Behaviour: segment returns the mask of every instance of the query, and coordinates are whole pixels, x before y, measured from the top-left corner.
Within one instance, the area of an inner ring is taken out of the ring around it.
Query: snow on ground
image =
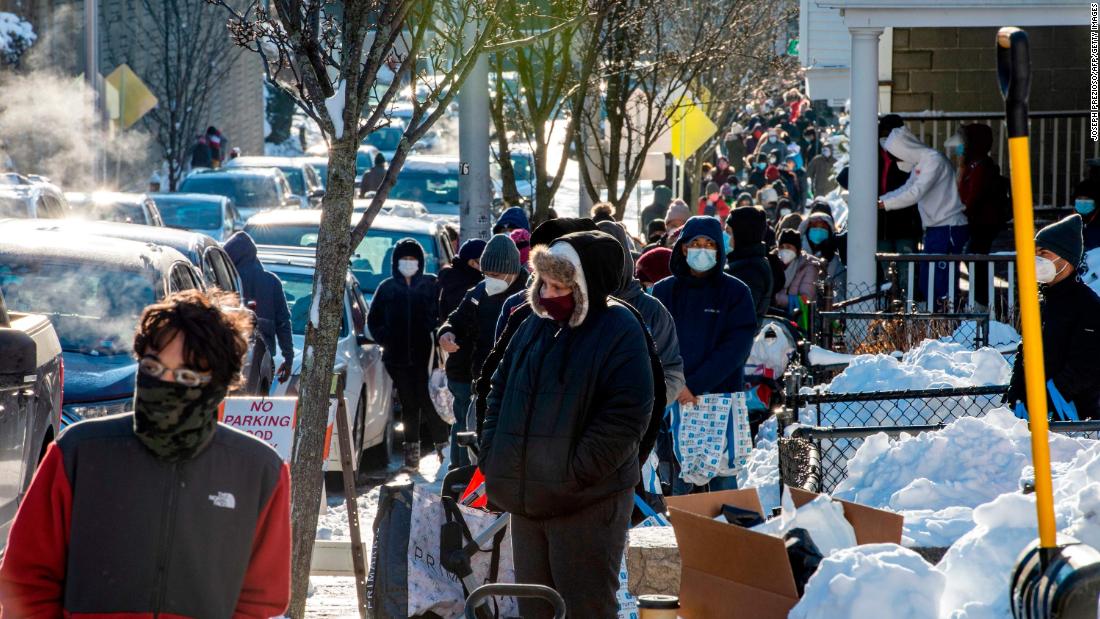
[[[942,619],[1009,619],[1009,579],[1020,552],[1037,537],[1034,495],[1023,495],[1018,489],[1020,479],[1031,476],[1027,422],[1015,419],[1007,409],[995,409],[982,418],[962,418],[941,431],[893,440],[881,435],[868,439],[849,463],[849,477],[833,496],[900,512],[905,516],[905,545],[951,545],[938,566],[917,563],[907,554],[903,560],[894,560],[901,551],[892,545],[863,547],[832,555],[808,584],[806,596],[791,617],[844,619],[869,616],[868,607],[909,613],[938,607],[937,613],[895,615],[905,617],[938,617]],[[1054,473],[1054,489],[1059,532],[1096,546],[1100,541],[1100,442],[1052,434],[1050,438]],[[898,569],[891,562],[904,564],[905,578],[898,577]],[[872,607],[859,606],[865,598],[875,601]]]

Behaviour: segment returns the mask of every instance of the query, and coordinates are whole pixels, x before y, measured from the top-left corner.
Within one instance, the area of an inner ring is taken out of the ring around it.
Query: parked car
[[[0,551],[2,549],[19,504],[47,447],[60,430],[62,383],[64,373],[60,341],[48,317],[41,315],[8,311],[0,290],[0,351],[4,351],[0,358],[0,416],[0,447],[5,455],[0,461]]]
[[[62,425],[89,418],[130,411],[137,365],[131,353],[133,333],[143,307],[173,292],[188,289],[204,289],[202,275],[183,254],[166,246],[73,233],[28,231],[17,235],[4,235],[0,242],[0,285],[12,310],[49,316],[60,340],[65,367]]]
[[[230,199],[221,195],[193,193],[156,193],[150,195],[158,207],[165,226],[205,234],[222,243],[236,231],[243,229],[244,221]]]
[[[388,125],[377,128],[365,137],[361,145],[372,147],[385,156],[388,163],[392,161],[393,157],[404,134],[405,128],[404,123],[399,120],[395,119]]]
[[[63,192],[56,186],[41,177],[8,173],[0,175],[0,217],[33,218],[61,218],[69,215],[69,206]]]
[[[439,155],[411,155],[406,159],[388,196],[393,199],[420,202],[434,215],[457,217],[459,213],[459,188],[460,165],[458,157]],[[490,178],[489,192],[494,198],[497,192]]]
[[[294,196],[299,199],[301,208],[319,208],[324,194],[324,185],[318,173],[304,158],[298,157],[243,156],[230,160],[226,165],[224,169],[228,171],[237,168],[274,168],[279,170],[285,175]]]
[[[327,190],[328,159],[326,147],[324,154],[315,156],[311,155],[301,157],[301,160],[314,168],[317,173],[321,184],[321,188]]]
[[[372,295],[380,282],[391,275],[391,259],[394,246],[402,238],[413,238],[423,246],[425,251],[425,272],[436,273],[451,260],[453,253],[442,223],[432,219],[401,217],[380,214],[375,219],[368,233],[355,249],[351,258],[351,270],[364,294]],[[244,229],[262,249],[269,250],[275,247],[315,249],[321,216],[321,210],[301,210],[264,213],[249,220]]]
[[[67,192],[65,196],[70,206],[70,217],[87,220],[142,224],[152,226],[163,226],[164,224],[155,202],[145,193],[97,192],[84,193],[78,192]]]
[[[216,241],[207,235],[169,228],[107,222],[90,222],[35,220],[5,222],[5,229],[17,234],[22,230],[34,232],[47,231],[73,235],[85,235],[126,240],[163,246],[176,250],[200,271],[205,289],[215,288],[235,295],[234,305],[224,307],[228,311],[253,312],[246,305],[247,300],[242,298],[242,288],[239,275],[233,261]],[[267,393],[274,379],[274,366],[272,357],[258,333],[253,332],[242,372],[244,383],[240,388],[240,393],[253,394]]]
[[[359,471],[387,466],[393,446],[392,382],[382,362],[381,347],[372,341],[366,323],[368,304],[355,279],[348,273],[344,293],[344,315],[337,345],[337,373],[345,374],[345,398],[349,427],[353,429],[353,440],[357,457],[352,459]],[[273,386],[272,395],[297,395],[301,371],[306,326],[309,320],[315,269],[315,257],[299,255],[295,256],[263,250],[257,255],[265,268],[280,278],[291,312],[295,353],[290,380]],[[334,432],[328,457],[325,463],[326,483],[339,488],[342,480],[339,445]]]
[[[195,193],[221,195],[230,199],[241,216],[246,220],[253,215],[264,210],[300,207],[300,200],[294,196],[285,176],[280,170],[272,168],[230,168],[220,170],[194,173],[185,178],[178,190],[183,193]]]

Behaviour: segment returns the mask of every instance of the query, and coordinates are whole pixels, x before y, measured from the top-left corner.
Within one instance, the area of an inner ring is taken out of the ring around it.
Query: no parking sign
[[[297,397],[231,397],[224,399],[219,408],[219,421],[263,440],[273,448],[286,463],[290,461],[296,423]],[[332,398],[330,404],[326,433],[324,459],[328,457],[337,406],[337,400]]]

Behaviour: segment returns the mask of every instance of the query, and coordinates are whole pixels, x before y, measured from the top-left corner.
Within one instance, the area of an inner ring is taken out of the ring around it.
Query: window
[[[191,202],[184,199],[166,198],[158,198],[158,209],[165,225],[175,228],[198,230],[216,230],[221,228],[220,206],[214,201],[203,201]]]
[[[397,230],[378,230],[372,229],[356,248],[351,260],[351,270],[362,290],[373,293],[382,280],[392,275],[392,260],[393,248],[401,239],[412,238],[420,243],[425,252],[425,273],[437,273],[439,264],[438,251],[439,247],[433,237],[427,234],[412,234]]]
[[[233,200],[236,205],[242,208],[252,208],[276,206],[280,205],[282,198],[279,194],[280,183],[267,176],[250,176],[238,173],[219,175],[197,174],[186,178],[180,188],[180,192],[212,194],[225,196]]]
[[[202,290],[204,287],[202,283],[196,276],[192,266],[188,263],[178,262],[173,265],[170,273],[169,284],[171,292],[175,292],[192,289],[197,289]]]
[[[364,335],[366,332],[366,325],[367,305],[357,284],[352,281],[350,292],[350,307],[355,331],[357,335]]]
[[[227,258],[223,251],[215,247],[205,249],[203,261],[203,269],[209,282],[223,291],[237,293],[235,278],[227,263]]]
[[[290,189],[290,193],[301,196],[306,195],[306,183],[302,169],[297,167],[280,167],[287,179]]]
[[[459,199],[458,190],[458,176],[444,171],[414,170],[404,170],[399,173],[397,181],[390,194],[390,198],[432,203],[458,203]]]

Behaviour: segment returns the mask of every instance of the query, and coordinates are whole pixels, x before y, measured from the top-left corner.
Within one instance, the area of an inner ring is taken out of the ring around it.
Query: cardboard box
[[[749,488],[665,498],[681,555],[680,616],[686,619],[785,619],[799,599],[783,539],[714,520],[724,503],[763,514],[756,488]],[[858,544],[887,543],[901,544],[903,516],[854,503],[839,501],[844,505],[845,517],[854,527]],[[797,508],[812,501],[818,494],[791,488],[792,498]]]

